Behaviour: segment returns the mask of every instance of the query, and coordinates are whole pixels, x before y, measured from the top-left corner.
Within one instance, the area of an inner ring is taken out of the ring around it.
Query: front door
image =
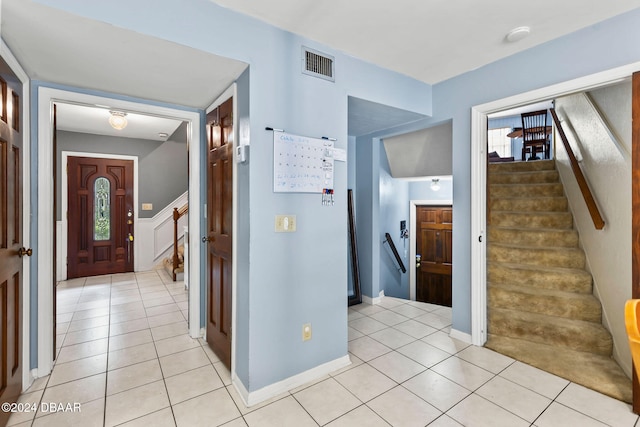
[[[207,257],[207,343],[229,369],[231,364],[232,275],[232,243],[233,159],[233,100],[230,98],[207,115],[206,131],[208,143],[207,178],[207,233],[206,240],[208,244]]]
[[[133,271],[133,207],[133,160],[81,157],[68,157],[68,245],[67,274],[69,279],[73,278]]]
[[[452,306],[452,210],[450,206],[445,207],[427,206],[417,206],[416,215],[416,228],[417,232],[416,253],[421,257],[417,267],[416,284],[416,300],[446,306]]]
[[[8,67],[0,60],[0,88],[1,92],[0,109],[0,319],[0,399],[2,403],[16,401],[21,392],[22,384],[22,368],[21,364],[22,354],[22,273],[23,261],[20,257],[27,252],[22,247],[22,152],[22,145],[20,112],[20,101],[21,85],[17,84],[14,76],[7,74]],[[5,425],[11,412],[0,411],[0,425]]]

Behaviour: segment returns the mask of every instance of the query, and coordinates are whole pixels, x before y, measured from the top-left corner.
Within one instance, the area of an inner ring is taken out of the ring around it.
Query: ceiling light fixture
[[[109,123],[111,127],[117,130],[122,130],[127,126],[128,122],[126,118],[127,113],[123,112],[114,111],[110,111]]]
[[[440,189],[439,178],[433,178],[430,187],[432,191],[439,191]]]
[[[159,132],[158,135],[158,137],[163,139],[168,137],[169,135],[168,133],[164,132]]]
[[[523,39],[529,35],[531,31],[530,27],[526,26],[522,26],[513,29],[507,33],[506,37],[506,41],[511,42],[516,42],[522,39]]]

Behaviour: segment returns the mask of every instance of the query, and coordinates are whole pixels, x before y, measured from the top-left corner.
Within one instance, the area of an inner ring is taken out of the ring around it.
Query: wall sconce
[[[108,111],[110,112],[109,123],[111,127],[117,130],[121,130],[125,128],[128,123],[126,117],[127,114],[124,112],[112,111]]]
[[[439,191],[440,189],[439,178],[433,178],[430,187],[432,191]]]

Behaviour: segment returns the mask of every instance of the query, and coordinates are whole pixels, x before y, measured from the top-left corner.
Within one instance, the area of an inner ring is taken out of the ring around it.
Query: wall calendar
[[[323,193],[325,189],[333,189],[334,171],[334,140],[315,138],[296,135],[274,130],[273,134],[274,142],[274,192]]]

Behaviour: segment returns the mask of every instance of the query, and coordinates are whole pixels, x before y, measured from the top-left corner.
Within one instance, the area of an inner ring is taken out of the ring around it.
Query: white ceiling
[[[507,56],[639,7],[640,0],[538,0],[531,2],[511,0],[398,0],[390,1],[360,0],[211,0],[216,3],[317,41],[354,56],[431,84],[439,82],[490,63]],[[511,29],[528,25],[531,29],[531,36],[514,43],[507,43],[504,38]]]
[[[116,130],[109,125],[110,109],[91,106],[73,104],[57,102],[56,117],[57,130],[121,137],[160,141],[166,141],[172,135],[182,122],[178,120],[130,112],[126,112],[127,126],[122,130]],[[159,136],[160,132],[167,136]]]
[[[3,38],[30,77],[42,81],[102,91],[197,108],[206,108],[239,76],[246,67],[244,63],[100,22],[84,18],[26,0],[1,0],[1,30]]]
[[[532,3],[509,0],[397,0],[393,2],[370,0],[214,0],[219,4],[304,36],[354,56],[432,84],[479,67],[496,60],[640,6],[640,0],[542,0]],[[2,37],[32,79],[197,108],[207,108],[247,67],[244,63],[64,12],[27,0],[1,0]],[[380,130],[381,122],[391,120],[387,125],[393,126],[420,119],[416,114],[352,98],[349,110],[349,135],[361,135]],[[510,29],[524,25],[532,27],[531,36],[515,43],[505,43],[505,35]],[[176,25],[186,25],[177,20]]]

